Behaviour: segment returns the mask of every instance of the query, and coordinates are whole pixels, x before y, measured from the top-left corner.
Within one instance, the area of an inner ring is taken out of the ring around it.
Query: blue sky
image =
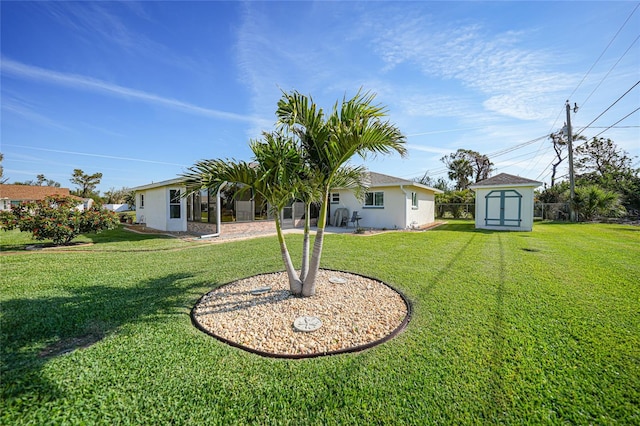
[[[405,159],[395,156],[366,160],[370,170],[410,179],[430,171],[434,178],[447,176],[441,157],[463,147],[491,156],[497,171],[549,182],[553,149],[546,135],[561,128],[565,120],[565,99],[581,107],[572,119],[575,130],[588,125],[640,80],[640,12],[637,2],[123,2],[2,2],[1,6],[1,146],[5,176],[10,182],[34,179],[38,173],[69,187],[73,169],[104,173],[99,190],[128,187],[174,178],[198,160],[209,158],[250,159],[249,140],[274,128],[276,104],[283,90],[309,94],[326,110],[337,100],[354,95],[361,88],[377,93],[377,101],[388,107],[389,117],[407,137],[409,156]],[[640,157],[640,112],[635,112],[612,129],[605,129],[640,107],[640,84],[628,93],[581,134],[610,138],[632,155]]]

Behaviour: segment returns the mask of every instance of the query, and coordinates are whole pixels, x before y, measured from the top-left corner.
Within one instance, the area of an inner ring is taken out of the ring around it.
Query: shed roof
[[[43,200],[48,196],[56,195],[65,196],[70,196],[70,192],[69,188],[65,188],[46,186],[25,185],[5,184],[0,184],[0,199],[8,199],[14,201],[30,201]]]
[[[509,186],[532,187],[537,187],[542,185],[542,182],[537,181],[522,177],[503,173],[497,175],[476,183],[470,186],[471,190],[480,187],[498,187]]]

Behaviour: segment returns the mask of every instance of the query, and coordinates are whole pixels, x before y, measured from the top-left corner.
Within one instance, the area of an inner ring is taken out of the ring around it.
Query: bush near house
[[[72,197],[62,196],[50,196],[42,200],[24,202],[17,206],[13,206],[11,210],[0,212],[0,228],[7,230],[18,229],[24,232],[31,232],[34,239],[39,240],[52,240],[55,245],[69,244],[74,238],[83,233],[100,232],[106,229],[114,229],[118,223],[118,219],[115,213],[103,210],[96,207],[83,211],[77,209],[78,201]]]

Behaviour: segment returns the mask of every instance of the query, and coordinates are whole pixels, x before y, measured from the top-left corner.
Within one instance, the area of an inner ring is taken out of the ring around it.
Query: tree
[[[472,216],[475,212],[472,207],[475,205],[475,193],[469,189],[463,189],[465,190],[447,191],[443,194],[436,194],[435,199],[437,206],[437,213],[438,217],[444,217],[446,212],[450,212],[453,218],[459,218],[463,216],[465,205],[468,213],[469,212],[468,207],[472,205],[471,214]]]
[[[293,140],[278,133],[263,133],[263,141],[251,141],[250,147],[254,155],[253,162],[238,161],[230,159],[216,159],[199,161],[182,176],[186,178],[187,193],[193,193],[205,188],[215,194],[229,184],[236,185],[234,196],[239,196],[248,191],[256,191],[267,201],[274,218],[282,256],[289,279],[291,293],[298,295],[302,292],[302,283],[296,275],[282,231],[280,213],[295,195],[300,185],[299,171],[303,168],[303,161],[300,150]]]
[[[328,116],[308,97],[295,92],[284,93],[278,104],[277,112],[279,129],[272,133],[264,133],[262,141],[252,141],[250,146],[254,154],[254,161],[250,163],[232,160],[206,160],[196,163],[184,176],[190,193],[206,188],[215,192],[224,187],[225,182],[240,183],[263,196],[268,202],[274,217],[281,252],[289,280],[291,292],[296,295],[311,296],[315,293],[316,279],[321,257],[326,220],[329,191],[334,186],[356,189],[356,193],[363,193],[363,167],[351,167],[346,163],[355,155],[365,156],[369,154],[397,152],[405,156],[404,137],[396,127],[381,120],[386,114],[383,108],[373,104],[375,95],[359,92],[351,99],[344,99],[340,105],[336,103]],[[294,199],[304,201],[306,210],[303,245],[302,265],[300,274],[295,270],[281,230],[280,213],[285,206]],[[319,217],[312,255],[309,259],[309,208],[312,203],[319,203]]]
[[[13,182],[17,185],[40,186],[59,187],[62,185],[60,183],[55,181],[51,179],[47,179],[44,174],[37,174],[36,181],[30,180],[23,182]]]
[[[552,163],[551,186],[552,187],[556,184],[555,179],[557,171],[557,168],[566,158],[565,152],[568,142],[566,134],[564,129],[551,134],[549,137],[552,141],[554,150],[556,154],[556,161]],[[583,135],[574,134],[572,139],[574,142],[580,140],[587,140]]]
[[[70,181],[78,187],[78,190],[74,194],[82,198],[88,198],[93,194],[95,189],[100,182],[102,178],[102,173],[95,173],[91,175],[85,173],[80,169],[74,169],[72,177]]]
[[[324,239],[329,191],[336,183],[337,176],[350,159],[357,155],[365,159],[368,155],[396,153],[406,156],[405,137],[396,126],[382,119],[387,115],[384,107],[374,103],[375,94],[359,91],[352,99],[343,98],[341,104],[335,103],[331,113],[326,118],[322,110],[318,108],[312,98],[295,91],[291,93],[284,93],[278,104],[276,115],[281,126],[298,137],[309,172],[322,195],[319,213],[318,224],[308,273],[303,282],[302,296],[312,296],[315,292],[316,279],[320,263]]]
[[[118,189],[112,187],[105,192],[103,198],[102,196],[102,201],[106,204],[122,204],[127,203],[127,199],[128,195],[131,191],[125,187]]]
[[[448,174],[449,179],[455,182],[455,190],[461,190],[467,189],[472,182],[472,178],[476,182],[487,179],[491,173],[493,164],[487,156],[471,150],[463,149],[458,149],[455,153],[449,154],[440,159],[449,169]]]
[[[598,215],[603,215],[611,217],[616,217],[625,213],[624,208],[620,209],[619,196],[617,193],[603,189],[596,185],[588,185],[575,188],[574,207],[581,219],[588,221],[593,219]]]
[[[3,184],[7,182],[9,178],[5,178],[4,175],[4,170],[2,164],[3,158],[4,160],[4,156],[1,152],[0,155],[0,184]]]
[[[81,202],[71,197],[61,196],[50,196],[43,200],[25,202],[17,206],[13,206],[11,210],[0,212],[0,227],[7,231],[17,228],[24,232],[31,232],[36,240],[52,239],[55,245],[67,244],[79,234],[93,232],[98,233],[103,230],[115,228],[118,224],[118,219],[115,213],[94,208],[83,211],[76,209]]]
[[[133,190],[128,189],[124,197],[124,202],[128,205],[131,210],[135,210],[136,208],[136,204],[135,191]]]
[[[633,169],[632,164],[633,158],[629,156],[627,152],[619,149],[611,139],[593,138],[592,140],[580,146],[576,150],[575,170],[577,174],[576,181],[576,186],[597,185],[606,190],[618,193],[621,197],[621,203],[631,209],[640,209],[640,169]]]
[[[413,179],[415,182],[434,188],[439,189],[445,192],[448,192],[452,190],[449,183],[446,179],[441,177],[435,180],[430,176],[427,170],[422,177]]]

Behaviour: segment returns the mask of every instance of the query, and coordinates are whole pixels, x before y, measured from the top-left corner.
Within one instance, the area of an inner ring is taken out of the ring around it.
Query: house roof
[[[438,194],[443,193],[443,191],[412,181],[375,172],[365,172],[365,177],[368,181],[370,187],[408,186],[412,186],[432,191]],[[167,186],[180,185],[184,184],[185,178],[180,177],[155,183],[139,186],[131,189],[135,191],[139,191],[156,188]]]
[[[133,191],[139,191],[167,186],[183,185],[186,178],[180,177],[176,178],[158,182],[153,182],[149,184],[136,187],[132,188]]]
[[[435,193],[444,193],[441,190],[424,185],[417,182],[396,177],[375,172],[366,172],[366,178],[369,182],[369,186],[373,188],[376,187],[404,186],[412,186],[432,191]]]
[[[509,186],[532,187],[537,187],[542,185],[544,183],[541,182],[517,176],[504,173],[501,173],[497,175],[476,183],[470,186],[471,189],[482,187],[498,187]]]
[[[14,201],[28,201],[43,200],[48,196],[55,195],[66,196],[70,196],[70,192],[68,188],[53,187],[47,186],[20,185],[6,184],[0,184],[0,199],[8,199]]]

